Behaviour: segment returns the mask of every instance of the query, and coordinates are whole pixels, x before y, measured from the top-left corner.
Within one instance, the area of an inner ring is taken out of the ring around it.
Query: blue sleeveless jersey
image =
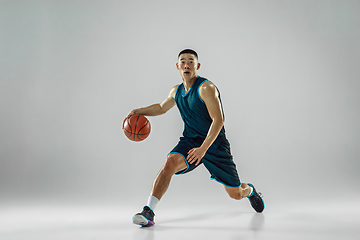
[[[185,94],[184,84],[180,84],[177,88],[176,93],[174,98],[175,100],[181,116],[184,122],[184,127],[183,136],[190,138],[200,138],[205,139],[211,124],[212,120],[209,114],[206,106],[204,102],[201,98],[199,94],[199,88],[202,83],[209,80],[198,76],[189,91]],[[225,138],[225,130],[223,126],[217,138]],[[221,102],[220,93],[218,89],[220,104]],[[222,111],[223,114],[223,108]]]

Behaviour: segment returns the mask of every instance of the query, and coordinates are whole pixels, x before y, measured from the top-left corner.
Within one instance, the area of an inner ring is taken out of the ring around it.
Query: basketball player
[[[138,114],[146,116],[157,116],[165,113],[173,107],[177,105],[185,125],[183,135],[178,143],[169,153],[166,161],[160,171],[155,178],[147,204],[141,213],[137,213],[133,218],[133,223],[144,226],[149,226],[154,224],[154,212],[157,204],[168,189],[171,179],[174,174],[178,175],[187,173],[193,170],[201,164],[205,166],[210,173],[212,179],[224,185],[225,190],[230,197],[237,200],[247,197],[256,212],[262,212],[265,206],[263,200],[252,184],[241,183],[230,150],[230,146],[225,134],[224,123],[224,117],[219,89],[210,81],[199,76],[197,72],[200,67],[197,54],[194,50],[186,49],[179,53],[176,66],[179,71],[182,78],[182,84],[177,85],[172,88],[167,98],[161,103],[151,105],[147,107],[132,110],[127,118],[133,115]]]

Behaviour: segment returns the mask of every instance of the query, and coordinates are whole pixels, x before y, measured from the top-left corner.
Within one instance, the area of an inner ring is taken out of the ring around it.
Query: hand
[[[205,150],[200,147],[199,148],[195,148],[191,149],[188,153],[187,159],[186,159],[189,163],[190,164],[195,163],[196,167],[200,162],[201,160],[204,156],[206,152],[206,150]]]
[[[135,113],[136,109],[133,110],[127,115],[123,121],[122,128],[123,130],[124,128],[125,121],[133,115],[137,114]]]

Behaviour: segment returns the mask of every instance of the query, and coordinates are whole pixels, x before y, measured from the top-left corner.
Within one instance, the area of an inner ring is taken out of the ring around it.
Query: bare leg
[[[240,187],[238,188],[233,188],[225,186],[224,186],[226,191],[230,197],[234,199],[239,200],[248,196],[249,196],[250,192],[251,192],[250,188],[246,183],[242,183]]]
[[[154,196],[159,200],[160,200],[167,190],[169,186],[172,177],[175,173],[179,171],[188,168],[184,158],[179,154],[170,154],[162,168],[155,178],[152,188],[151,192],[148,202],[149,206],[144,206],[143,211],[134,215],[133,219],[133,223],[139,225],[145,226],[149,226],[154,225],[154,213],[152,209],[156,204],[156,200],[150,196]],[[154,203],[154,206],[151,204]]]
[[[179,171],[187,168],[187,165],[184,158],[181,155],[177,154],[170,154],[167,159],[164,165],[160,171],[155,178],[150,195],[155,197],[160,200],[167,190],[169,186],[172,177],[175,173]]]

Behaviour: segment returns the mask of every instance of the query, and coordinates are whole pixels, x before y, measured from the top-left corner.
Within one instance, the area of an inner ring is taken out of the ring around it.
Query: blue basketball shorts
[[[233,157],[230,150],[230,145],[226,137],[218,138],[210,147],[198,165],[196,166],[195,163],[189,164],[186,159],[188,151],[194,148],[200,147],[204,139],[200,138],[193,138],[181,137],[178,143],[171,151],[168,155],[175,153],[182,155],[188,167],[184,170],[177,172],[176,175],[184,174],[189,172],[195,169],[199,165],[204,164],[204,165],[211,175],[211,179],[221,183],[226,186],[235,188],[240,187],[241,183],[237,172],[235,163],[233,161]]]

